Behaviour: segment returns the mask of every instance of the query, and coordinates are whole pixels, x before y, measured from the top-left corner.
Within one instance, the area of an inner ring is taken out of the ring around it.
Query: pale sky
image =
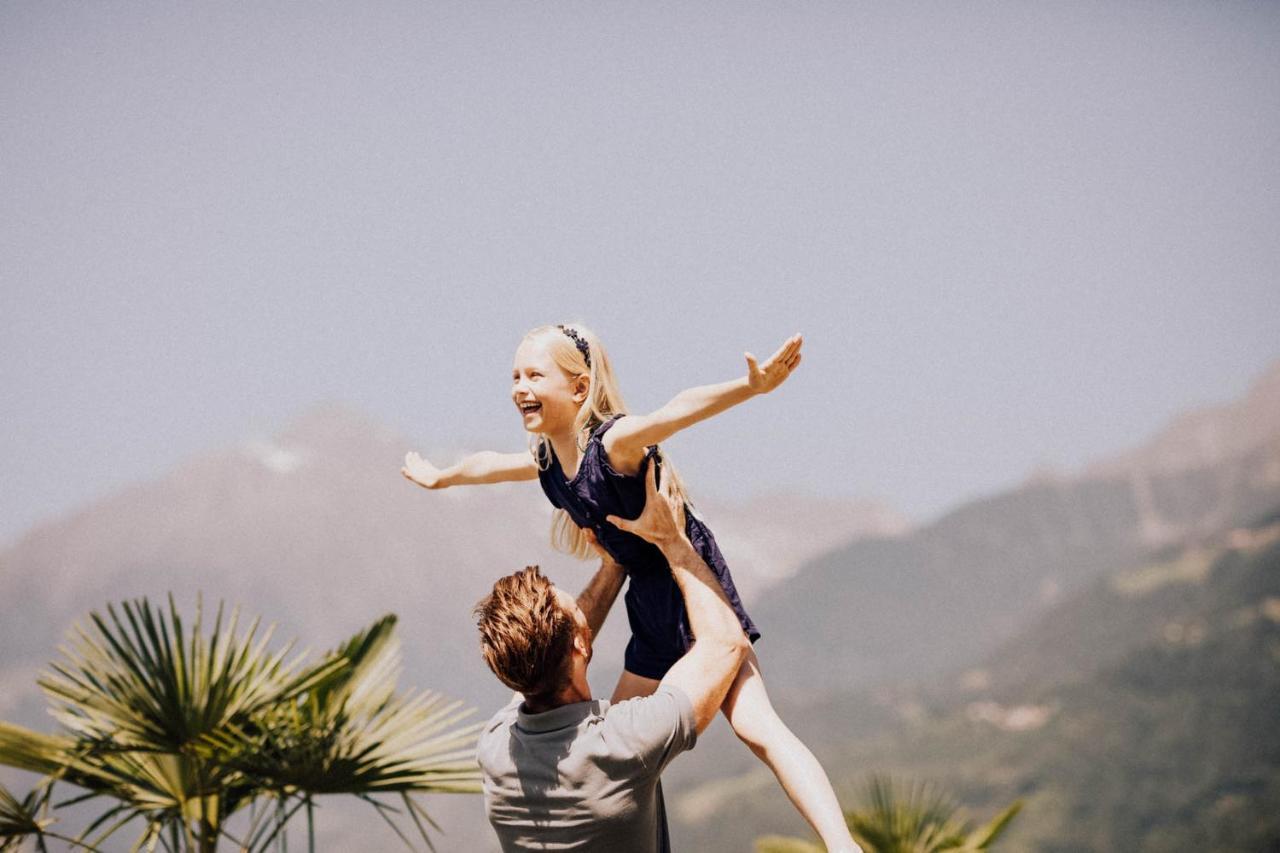
[[[734,497],[779,490],[880,498],[918,520],[1018,482],[1037,464],[1072,467],[1142,440],[1180,410],[1239,396],[1280,350],[1280,4],[1272,3],[305,3],[64,3],[41,0],[0,3],[0,542],[196,454],[272,433],[318,400],[346,401],[448,460],[458,448],[520,449],[524,435],[508,394],[511,357],[523,331],[544,322],[586,321],[604,337],[632,409],[653,409],[683,387],[739,376],[747,348],[762,357],[794,331],[806,334],[803,365],[781,390],[699,426],[669,443],[692,491]]]

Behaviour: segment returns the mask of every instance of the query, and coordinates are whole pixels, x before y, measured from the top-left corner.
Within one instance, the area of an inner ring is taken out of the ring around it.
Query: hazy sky
[[[39,0],[0,3],[0,540],[200,452],[271,434],[317,400],[344,400],[417,440],[422,451],[522,447],[524,434],[508,395],[511,357],[523,331],[542,322],[587,321],[605,338],[632,409],[654,408],[682,387],[738,376],[746,348],[763,357],[795,330],[806,334],[804,364],[785,387],[673,440],[671,448],[694,492],[748,495],[772,489],[878,496],[920,520],[971,496],[1014,484],[1042,462],[1070,467],[1141,440],[1183,408],[1238,396],[1280,350],[1280,6],[1275,3],[450,3],[62,3]]]

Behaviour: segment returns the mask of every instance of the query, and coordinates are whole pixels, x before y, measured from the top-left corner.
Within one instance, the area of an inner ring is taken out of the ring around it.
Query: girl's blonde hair
[[[579,450],[583,452],[593,431],[614,415],[627,413],[607,352],[595,333],[581,323],[564,325],[587,343],[590,356],[590,365],[571,337],[557,325],[540,326],[528,332],[521,341],[542,343],[554,362],[572,379],[586,375],[589,380],[589,391],[575,418],[574,428]],[[553,511],[551,542],[554,548],[585,560],[595,555],[584,532],[562,508]],[[546,470],[551,460],[550,440],[540,435],[532,435],[529,448],[540,470]],[[682,481],[669,459],[662,454],[662,477],[671,481],[677,499],[688,502],[688,497]]]

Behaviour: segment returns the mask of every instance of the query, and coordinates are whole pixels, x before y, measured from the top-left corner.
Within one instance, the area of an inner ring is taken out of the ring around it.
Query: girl
[[[781,385],[801,361],[801,335],[792,336],[762,365],[748,352],[746,377],[686,390],[648,415],[624,416],[626,411],[606,351],[592,331],[580,325],[541,326],[526,334],[515,355],[511,393],[530,438],[529,452],[506,454],[483,452],[470,455],[448,469],[439,469],[416,453],[407,453],[402,475],[425,488],[538,479],[555,509],[552,536],[554,545],[585,560],[592,554],[588,531],[629,573],[625,602],[632,636],[625,653],[625,669],[611,699],[615,702],[652,693],[666,672],[693,642],[680,593],[660,552],[655,546],[606,522],[606,515],[637,518],[645,499],[644,472],[648,464],[660,465],[659,474],[670,479],[678,497],[686,502],[686,533],[719,580],[747,635],[754,642],[761,635],[744,609],[714,537],[690,505],[677,473],[658,453],[657,445],[680,430]],[[790,799],[831,851],[857,851],[825,772],[812,754],[778,717],[768,697],[757,658],[752,651],[725,698],[722,710],[736,734],[774,772]]]

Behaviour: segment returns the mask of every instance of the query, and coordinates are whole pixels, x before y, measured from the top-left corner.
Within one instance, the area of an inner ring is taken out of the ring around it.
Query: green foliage
[[[814,745],[830,759],[834,779],[865,766],[885,767],[906,777],[936,779],[971,808],[993,811],[1017,797],[1025,801],[1025,811],[1000,838],[1013,849],[1060,853],[1071,851],[1225,851],[1274,849],[1280,836],[1280,728],[1274,724],[1280,701],[1280,524],[1267,527],[1194,547],[1209,550],[1206,572],[1136,592],[1110,575],[1058,605],[1029,631],[983,663],[993,682],[981,691],[933,692],[918,718],[884,725],[879,732]],[[971,703],[989,700],[1005,707],[1028,706],[1050,710],[1041,727],[1011,730],[971,716]],[[1179,550],[1161,558],[1166,566],[1187,559]],[[766,806],[755,800],[737,808],[756,813]],[[847,699],[832,706],[846,713]]]
[[[769,835],[757,839],[755,843],[755,853],[824,853],[824,849],[821,845],[796,838],[774,835]]]
[[[225,622],[221,604],[207,637],[201,605],[189,630],[170,597],[167,614],[144,599],[107,607],[107,618],[92,612],[90,631],[77,626],[73,640],[40,683],[65,734],[45,735],[0,722],[0,763],[45,775],[42,784],[21,803],[5,792],[0,809],[0,841],[24,835],[49,836],[48,822],[35,819],[36,805],[47,805],[54,782],[67,782],[85,790],[71,802],[102,797],[112,803],[73,843],[94,849],[125,825],[141,820],[144,828],[134,848],[212,851],[224,836],[246,851],[265,850],[297,812],[305,806],[310,837],[314,795],[345,793],[367,800],[411,848],[403,824],[408,820],[430,847],[424,822],[432,821],[412,794],[430,792],[474,793],[480,789],[471,751],[478,725],[462,723],[471,712],[432,693],[396,693],[400,663],[394,616],[385,617],[311,664],[304,653],[290,656],[292,645],[268,652],[271,629],[258,636],[258,620],[241,632],[237,610]],[[227,828],[228,817],[247,809],[249,829],[234,839]],[[376,799],[376,794],[397,794],[403,810]]]
[[[42,833],[51,821],[37,817],[45,798],[41,791],[33,791],[22,801],[17,800],[8,790],[0,785],[0,851],[7,851],[15,848],[21,838],[30,835]]]
[[[876,776],[869,782],[867,807],[846,813],[846,819],[854,837],[870,853],[936,853],[940,851],[974,851],[988,849],[1022,807],[1021,802],[1015,802],[986,825],[974,831],[962,816],[958,806],[943,794],[921,783],[902,790],[885,777]]]
[[[873,776],[869,782],[864,807],[845,812],[846,821],[855,839],[866,853],[938,853],[945,851],[968,853],[989,849],[1021,809],[1022,802],[1015,802],[982,827],[974,829],[963,816],[958,806],[949,798],[924,783],[903,788],[884,776]],[[823,847],[804,840],[779,836],[767,836],[756,841],[756,853],[821,853]]]

